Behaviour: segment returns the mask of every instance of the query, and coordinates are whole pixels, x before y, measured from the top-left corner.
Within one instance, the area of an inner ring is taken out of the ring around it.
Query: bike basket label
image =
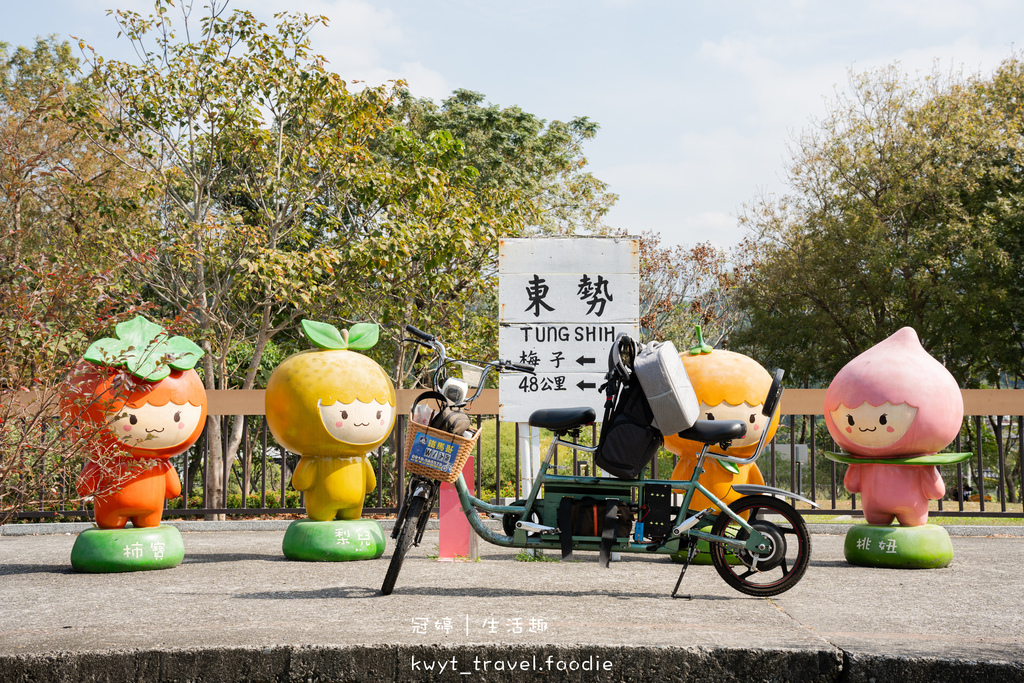
[[[449,441],[422,433],[418,433],[408,455],[408,462],[424,466],[445,473],[451,473],[459,452],[459,445],[453,441]]]

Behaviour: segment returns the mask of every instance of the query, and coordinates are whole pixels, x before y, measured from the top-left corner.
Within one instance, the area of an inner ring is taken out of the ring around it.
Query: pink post
[[[453,483],[441,482],[439,513],[439,561],[477,560],[476,536],[462,510],[457,491]],[[463,471],[467,487],[472,495],[475,491],[474,484],[475,458],[471,456],[467,461]]]

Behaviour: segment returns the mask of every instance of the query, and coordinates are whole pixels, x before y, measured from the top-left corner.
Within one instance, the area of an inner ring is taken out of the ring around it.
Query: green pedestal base
[[[161,525],[156,527],[113,529],[87,529],[78,535],[71,553],[71,563],[74,569],[81,572],[106,573],[168,569],[180,564],[184,556],[184,549],[181,535],[174,526]]]
[[[309,561],[345,561],[374,559],[380,557],[385,549],[385,536],[380,523],[374,520],[359,519],[326,521],[298,520],[290,524],[285,534],[282,546],[285,557],[292,560]]]
[[[928,524],[916,527],[860,525],[851,528],[845,537],[844,554],[847,561],[854,565],[885,568],[916,569],[943,568],[952,562],[953,550],[948,532],[941,526]]]

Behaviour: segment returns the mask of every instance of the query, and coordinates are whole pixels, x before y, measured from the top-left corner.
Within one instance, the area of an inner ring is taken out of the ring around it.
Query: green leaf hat
[[[170,336],[163,327],[139,315],[131,320],[115,325],[115,338],[103,338],[90,345],[84,356],[85,360],[98,365],[124,368],[134,376],[145,381],[156,382],[168,377],[172,370],[188,370],[193,368],[204,352],[197,344],[182,336]]]
[[[314,345],[323,350],[363,350],[371,348],[377,343],[379,336],[379,326],[371,323],[356,323],[348,330],[340,331],[331,324],[302,319],[300,323],[303,333]]]

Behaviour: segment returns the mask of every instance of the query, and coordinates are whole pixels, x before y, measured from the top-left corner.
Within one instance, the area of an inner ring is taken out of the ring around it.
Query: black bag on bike
[[[609,567],[611,550],[617,538],[624,538],[630,535],[633,522],[633,512],[629,504],[613,498],[601,500],[588,496],[578,500],[567,496],[561,499],[557,513],[557,521],[560,532],[561,552],[563,560],[572,560],[573,536],[597,536],[601,537],[599,561],[603,567]]]
[[[665,443],[661,434],[653,425],[654,415],[645,395],[631,368],[638,344],[624,334],[613,346],[609,361],[609,371],[604,389],[606,393],[605,413],[600,438],[594,460],[597,466],[617,477],[624,479],[636,479]]]
[[[571,530],[571,535],[586,536],[601,536],[605,526],[605,520],[608,510],[608,505],[606,501],[588,496],[578,500],[565,497],[561,498],[563,502],[569,501],[568,526]],[[618,504],[615,513],[615,537],[629,537],[632,528],[633,518],[633,512],[628,505]],[[560,528],[563,523],[559,522]]]
[[[439,411],[432,418],[429,424],[431,428],[461,436],[473,429],[472,421],[466,413],[450,408],[445,396],[435,391],[427,391],[420,394],[415,400],[411,408],[410,413],[422,400],[431,399],[437,400]]]

